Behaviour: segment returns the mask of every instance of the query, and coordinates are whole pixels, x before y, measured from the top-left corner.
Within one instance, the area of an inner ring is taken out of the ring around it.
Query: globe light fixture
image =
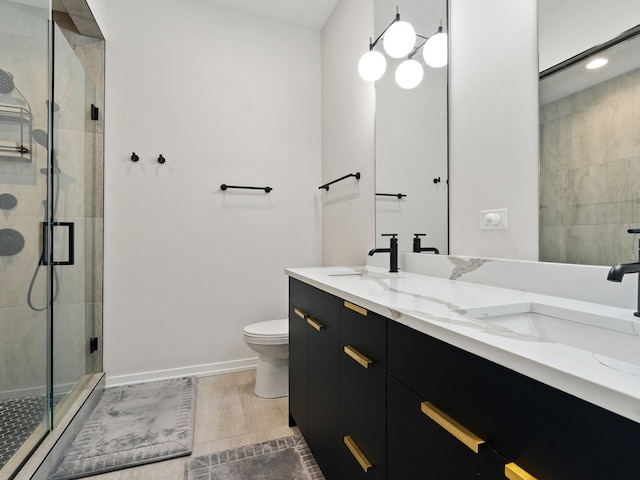
[[[380,79],[384,74],[386,70],[386,60],[383,54],[377,51],[371,50],[364,54],[361,58],[358,65],[358,70],[361,77],[365,80],[370,82],[374,82]]]
[[[401,21],[398,9],[395,18],[383,32],[373,41],[369,38],[369,51],[362,55],[358,64],[358,70],[360,75],[365,81],[376,82],[385,74],[387,67],[387,58],[375,48],[381,39],[383,43],[384,49],[388,56],[394,59],[407,58],[397,66],[395,73],[396,82],[402,89],[413,89],[420,84],[424,76],[424,69],[422,64],[413,58],[421,49],[425,64],[433,68],[440,68],[448,64],[448,41],[447,34],[443,32],[442,21],[437,31],[430,37],[417,35],[412,25],[405,21]],[[419,37],[420,41],[416,44]]]
[[[442,27],[440,27],[437,33],[429,38],[426,42],[423,48],[423,57],[426,64],[433,68],[440,68],[448,64],[448,38],[446,33],[442,32]]]
[[[416,34],[412,25],[405,21],[397,21],[390,26],[384,35],[383,40],[384,49],[389,56],[393,58],[400,58],[409,54],[415,46],[416,40]]]
[[[424,70],[421,64],[417,60],[409,59],[402,62],[396,69],[395,76],[396,83],[403,89],[412,89],[418,86],[422,81],[424,74]]]

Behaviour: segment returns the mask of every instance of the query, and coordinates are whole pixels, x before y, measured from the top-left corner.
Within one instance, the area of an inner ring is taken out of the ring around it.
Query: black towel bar
[[[381,196],[396,197],[399,199],[403,198],[408,196],[405,194],[400,193],[396,194],[382,193],[376,193],[376,196]]]
[[[325,189],[327,191],[329,190],[329,186],[335,183],[343,180],[350,177],[354,177],[358,180],[359,180],[361,176],[360,172],[356,172],[354,175],[354,173],[346,175],[333,181],[327,183],[317,188],[321,189]]]
[[[267,193],[271,192],[273,190],[270,186],[264,187],[240,186],[236,186],[224,184],[221,184],[220,188],[224,191],[228,189],[240,189],[259,190],[263,190]]]

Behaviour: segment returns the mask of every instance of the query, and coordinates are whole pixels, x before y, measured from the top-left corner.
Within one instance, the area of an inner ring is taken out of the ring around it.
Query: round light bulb
[[[410,59],[403,62],[397,67],[395,74],[396,83],[403,89],[412,89],[419,85],[423,79],[424,71],[422,66],[418,61]]]
[[[448,48],[447,41],[447,33],[439,32],[428,39],[423,49],[423,56],[425,61],[430,67],[439,68],[448,64],[448,56],[447,52]]]
[[[361,77],[365,80],[370,82],[374,82],[380,79],[384,74],[386,70],[386,60],[383,54],[377,51],[371,50],[363,55],[360,60],[358,66],[358,70]]]
[[[416,38],[416,34],[414,29],[410,23],[403,21],[398,21],[390,26],[384,35],[383,42],[384,48],[388,55],[393,58],[400,58],[409,54],[415,46]]]

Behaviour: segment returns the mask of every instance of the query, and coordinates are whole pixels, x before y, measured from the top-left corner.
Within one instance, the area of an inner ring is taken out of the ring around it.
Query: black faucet
[[[395,273],[398,272],[398,243],[397,234],[383,234],[380,236],[390,236],[390,248],[379,248],[370,250],[368,254],[369,256],[373,256],[376,253],[390,253],[390,268],[389,272]]]
[[[413,252],[415,253],[428,252],[432,252],[435,254],[439,254],[439,250],[437,248],[433,247],[421,247],[421,241],[420,237],[422,236],[426,236],[426,234],[414,234],[413,245]]]
[[[625,274],[632,273],[640,273],[640,260],[639,262],[623,264],[617,264],[611,267],[607,277],[607,280],[615,282],[621,282]],[[637,311],[633,313],[636,317],[640,317],[640,279],[639,277],[638,283]],[[628,229],[627,232],[631,234],[640,234],[640,229]],[[639,258],[640,256],[640,240],[639,242]]]

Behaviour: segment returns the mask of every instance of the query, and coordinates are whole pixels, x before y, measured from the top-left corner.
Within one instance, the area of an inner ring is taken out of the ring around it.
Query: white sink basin
[[[633,330],[633,321],[626,321],[619,318],[545,304],[532,302],[499,305],[466,309],[461,311],[483,322],[497,333],[501,334],[511,332],[525,338],[529,337],[533,340],[564,344],[590,352],[640,366],[640,337]]]

